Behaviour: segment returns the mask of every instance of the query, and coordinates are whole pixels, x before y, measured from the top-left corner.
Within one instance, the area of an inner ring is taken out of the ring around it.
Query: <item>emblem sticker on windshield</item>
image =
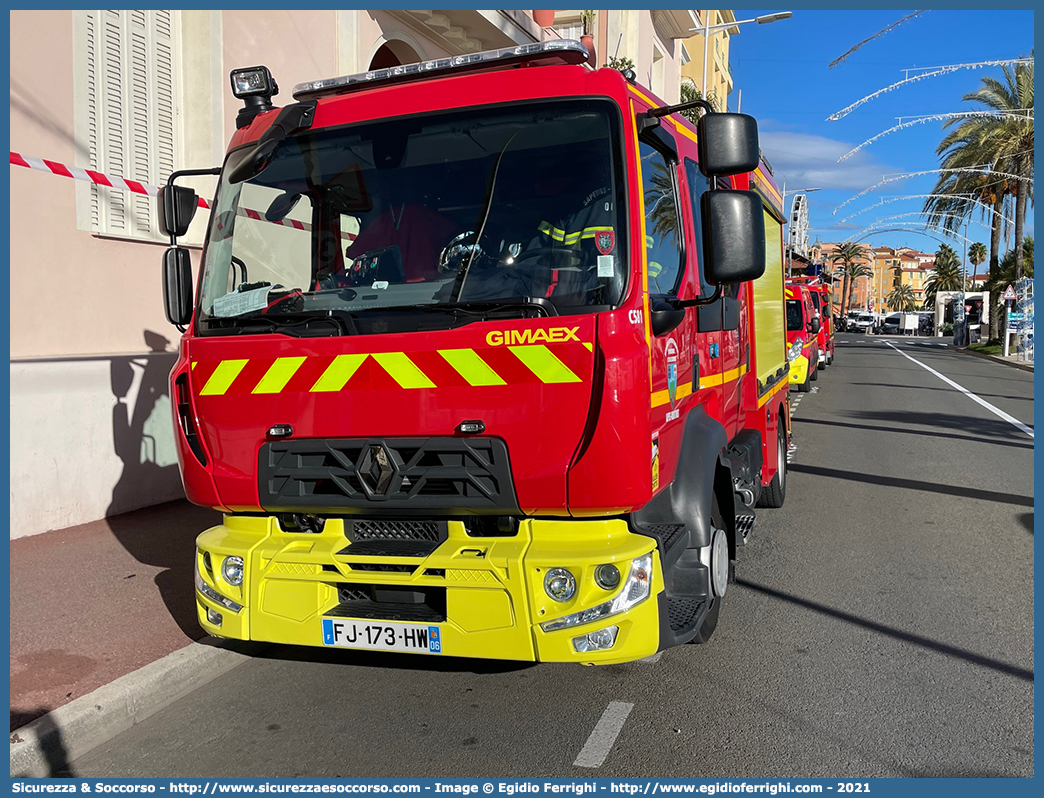
[[[595,242],[597,250],[603,255],[607,255],[611,253],[615,246],[615,232],[611,231],[600,231],[595,234]]]

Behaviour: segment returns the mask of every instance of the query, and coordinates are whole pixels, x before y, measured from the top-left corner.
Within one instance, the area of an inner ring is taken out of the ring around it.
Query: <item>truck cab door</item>
[[[744,300],[746,285],[742,283],[723,287],[722,306],[721,354],[720,363],[722,377],[721,402],[723,424],[730,441],[742,428],[741,387],[749,366],[749,343],[747,339],[747,304]]]
[[[666,298],[681,292],[687,275],[685,226],[691,214],[682,194],[676,141],[664,125],[639,138],[642,209],[644,213],[645,250],[649,304],[651,311],[669,308]],[[652,376],[651,395],[651,419],[652,447],[655,452],[653,464],[653,486],[655,491],[672,482],[680,450],[686,408],[692,403],[695,353],[695,314],[687,310],[676,327],[651,336],[650,347]]]

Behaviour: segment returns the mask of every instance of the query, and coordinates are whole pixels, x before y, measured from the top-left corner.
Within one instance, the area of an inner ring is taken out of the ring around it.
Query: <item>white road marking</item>
[[[965,388],[934,369],[910,356],[888,341],[884,342],[897,352],[936,376],[952,387],[964,394],[974,401],[1026,434],[1033,439],[1035,431],[1003,411],[972,393]]]
[[[624,724],[634,705],[630,703],[618,702],[610,702],[575,761],[573,765],[577,767],[598,768],[604,763]]]

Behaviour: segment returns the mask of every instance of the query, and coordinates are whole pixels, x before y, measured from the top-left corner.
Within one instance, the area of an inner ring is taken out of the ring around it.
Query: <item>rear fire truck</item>
[[[166,314],[184,333],[170,379],[182,477],[189,500],[224,511],[223,523],[198,537],[194,575],[199,621],[215,637],[456,656],[606,664],[639,659],[671,645],[708,639],[715,628],[736,555],[752,529],[755,505],[783,505],[788,416],[780,195],[759,158],[756,124],[750,116],[715,113],[703,102],[669,107],[617,70],[588,70],[580,43],[557,40],[297,85],[287,107],[274,108],[275,81],[264,66],[232,72],[233,91],[244,102],[223,168],[176,172],[161,193],[159,213],[172,245],[163,258]],[[198,197],[174,179],[202,173],[221,174],[195,291],[188,251],[175,244],[190,222]],[[698,105],[704,113],[695,127],[678,112]]]
[[[818,347],[818,367],[826,367],[832,365],[834,358],[834,332],[833,313],[829,286],[818,277],[810,277],[794,276],[787,279],[787,284],[803,285],[808,289],[815,316],[820,319],[820,328],[817,335]]]

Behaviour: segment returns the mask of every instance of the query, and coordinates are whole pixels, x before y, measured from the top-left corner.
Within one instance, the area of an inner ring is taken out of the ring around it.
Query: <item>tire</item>
[[[697,644],[707,643],[711,638],[717,626],[724,595],[720,597],[712,597],[708,611],[699,629],[691,642]],[[715,500],[712,506],[711,522],[713,527],[720,530],[725,528],[724,522]],[[729,564],[727,584],[735,583],[735,563],[730,560]],[[723,590],[723,594],[727,594],[727,590]]]
[[[809,376],[809,381],[818,381],[819,375],[819,370],[818,355],[817,357],[817,361],[814,368]]]
[[[810,392],[811,387],[810,383],[811,377],[811,370],[806,374],[806,378],[804,382],[798,385],[798,392],[802,393],[806,393]]]
[[[779,459],[779,467],[769,486],[763,489],[758,502],[758,506],[770,508],[781,508],[785,502],[787,477],[787,462],[786,458],[787,450],[785,431],[781,419],[777,439],[777,455]]]

